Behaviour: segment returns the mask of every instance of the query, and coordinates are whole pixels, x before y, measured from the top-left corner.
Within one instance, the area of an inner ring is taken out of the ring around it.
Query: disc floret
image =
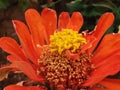
[[[82,51],[81,53],[81,47],[87,43],[86,39],[81,35],[83,34],[77,34],[79,33],[70,29],[64,29],[60,32],[57,32],[53,34],[55,35],[51,35],[50,40],[50,45],[48,45],[46,51],[45,49],[42,55],[41,54],[41,59],[43,64],[44,72],[43,70],[42,74],[44,73],[46,79],[49,83],[51,88],[53,89],[54,87],[58,89],[56,90],[59,90],[59,88],[63,88],[60,90],[68,90],[66,89],[75,90],[84,89],[87,87],[82,87],[82,85],[87,79],[90,75],[90,73],[93,68],[92,69],[91,59],[92,55],[87,53],[87,51]],[[70,51],[70,53],[77,54],[78,56],[79,57],[74,59],[76,60],[71,59],[67,53],[67,51]]]
[[[50,44],[51,52],[58,51],[60,53],[61,53],[65,50],[71,50],[69,51],[74,52],[78,49],[79,49],[80,46],[86,43],[86,39],[81,35],[83,34],[78,34],[78,32],[76,31],[71,30],[73,29],[63,29],[62,32],[58,32],[54,33],[55,34],[51,36],[50,39]]]

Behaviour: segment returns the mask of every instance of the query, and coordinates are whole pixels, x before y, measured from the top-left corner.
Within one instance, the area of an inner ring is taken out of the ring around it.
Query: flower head
[[[33,9],[29,9],[25,12],[25,16],[27,24],[27,26],[22,22],[17,20],[13,20],[13,24],[20,40],[21,44],[19,46],[14,39],[8,37],[4,37],[0,38],[0,47],[5,51],[10,54],[6,57],[11,63],[12,65],[1,68],[0,70],[9,69],[13,68],[14,70],[18,70],[23,71],[23,73],[27,75],[31,80],[39,82],[38,86],[20,86],[12,85],[5,88],[5,90],[26,90],[26,89],[45,90],[53,89],[60,90],[96,90],[101,89],[101,90],[106,88],[111,90],[120,89],[119,85],[116,85],[120,82],[119,80],[105,79],[107,76],[116,74],[120,69],[120,54],[119,56],[120,49],[119,44],[120,46],[120,34],[109,34],[104,37],[103,36],[106,31],[112,24],[114,20],[114,16],[112,13],[108,12],[102,15],[98,21],[98,23],[95,28],[92,32],[84,31],[82,33],[78,33],[83,23],[83,19],[82,15],[78,12],[74,12],[70,18],[68,12],[63,12],[60,14],[58,24],[57,23],[57,16],[55,11],[49,8],[45,8],[40,15],[37,11]],[[101,85],[99,88],[97,84]],[[115,82],[112,85],[111,82]],[[101,40],[102,36],[104,38]]]

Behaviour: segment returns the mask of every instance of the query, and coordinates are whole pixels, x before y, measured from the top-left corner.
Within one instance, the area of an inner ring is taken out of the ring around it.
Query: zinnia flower
[[[26,86],[12,85],[8,86],[3,90],[106,90],[104,89],[111,90],[120,90],[120,80],[116,79],[108,79],[107,76],[114,75],[120,71],[120,34],[115,33],[104,35],[106,31],[112,24],[114,20],[114,16],[112,13],[108,12],[102,15],[98,21],[98,23],[93,31],[89,32],[87,30],[80,33],[78,32],[83,24],[83,17],[79,12],[75,12],[74,11],[70,19],[68,12],[62,12],[57,20],[57,16],[55,11],[45,7],[40,15],[36,10],[32,9],[28,9],[25,13],[25,17],[27,25],[20,21],[16,20],[12,21],[17,34],[20,40],[20,45],[13,39],[9,37],[0,37],[0,47],[9,54],[6,58],[12,63],[8,66],[2,67],[1,70],[7,69],[11,69],[15,71],[21,71],[29,77],[33,82],[38,82],[38,86]],[[58,23],[57,22],[58,19]]]

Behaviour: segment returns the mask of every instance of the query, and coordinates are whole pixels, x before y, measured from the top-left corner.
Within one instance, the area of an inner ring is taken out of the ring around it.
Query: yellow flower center
[[[60,53],[61,53],[65,50],[71,50],[69,51],[74,52],[78,49],[79,49],[80,46],[86,43],[86,40],[83,36],[82,38],[82,34],[78,34],[78,32],[76,31],[71,30],[73,29],[64,29],[60,32],[57,32],[53,34],[55,35],[51,35],[50,38],[50,44],[51,52],[59,51],[57,52]]]

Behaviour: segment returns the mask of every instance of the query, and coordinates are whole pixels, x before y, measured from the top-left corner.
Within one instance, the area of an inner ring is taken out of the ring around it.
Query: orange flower
[[[112,24],[114,20],[114,16],[112,13],[108,12],[102,15],[99,20],[95,28],[92,32],[85,31],[78,33],[83,23],[83,19],[82,15],[78,12],[74,12],[70,18],[68,12],[62,12],[60,15],[57,24],[57,16],[55,11],[45,7],[40,15],[36,10],[32,9],[28,9],[25,13],[25,17],[28,27],[22,22],[17,20],[13,20],[13,24],[17,34],[20,40],[20,45],[13,39],[9,37],[4,37],[0,38],[0,47],[5,51],[10,54],[6,57],[11,63],[12,65],[1,68],[2,71],[5,68],[14,68],[14,70],[20,70],[25,74],[32,80],[40,83],[43,86],[37,85],[39,86],[24,86],[12,85],[5,87],[5,90],[47,90],[51,90],[55,89],[60,90],[102,90],[106,89],[111,90],[119,90],[120,88],[119,84],[120,80],[114,79],[109,79],[105,77],[116,74],[120,69],[120,59],[119,61],[120,55],[120,34],[116,34],[114,33],[103,36],[106,31]]]

